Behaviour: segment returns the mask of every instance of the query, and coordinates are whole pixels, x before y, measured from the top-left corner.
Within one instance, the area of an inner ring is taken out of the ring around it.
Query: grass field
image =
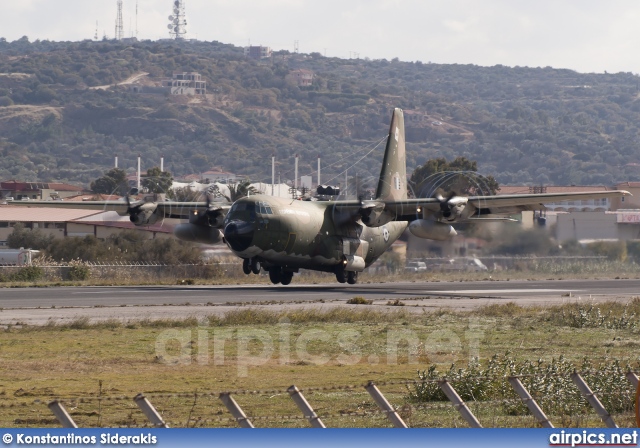
[[[443,310],[421,314],[406,313],[401,306],[394,312],[375,311],[366,305],[350,309],[281,311],[273,312],[243,308],[220,317],[200,316],[179,320],[121,322],[116,320],[93,324],[81,316],[66,326],[52,324],[40,327],[11,327],[0,333],[0,426],[59,426],[45,404],[59,397],[79,426],[144,426],[148,423],[131,398],[142,391],[156,407],[170,426],[237,426],[217,397],[221,391],[239,391],[234,397],[256,426],[281,427],[307,427],[285,390],[295,383],[328,427],[386,427],[391,426],[362,386],[372,379],[411,427],[467,426],[450,404],[439,397],[430,379],[446,374],[485,427],[537,426],[505,383],[509,373],[529,373],[531,393],[550,408],[549,417],[556,426],[602,426],[602,422],[578,395],[567,374],[574,369],[586,371],[586,379],[607,405],[619,426],[633,426],[632,389],[623,377],[624,370],[638,367],[640,298],[628,304],[568,305],[544,309],[519,307],[513,304],[487,306],[471,314]],[[588,373],[597,370],[606,371],[602,374]],[[476,357],[480,364],[468,363]]]

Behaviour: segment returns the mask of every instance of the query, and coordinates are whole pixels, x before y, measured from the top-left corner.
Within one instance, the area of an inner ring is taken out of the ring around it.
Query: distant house
[[[244,55],[249,58],[257,60],[270,58],[272,55],[272,51],[270,47],[258,46],[248,46],[244,48]]]
[[[295,69],[285,76],[285,80],[294,83],[299,86],[303,86],[305,87],[313,85],[314,72],[310,70],[302,69]]]
[[[629,209],[640,209],[640,182],[625,182],[623,183],[619,183],[615,185],[615,189],[620,190],[624,190],[628,191],[633,195],[630,197],[613,198],[612,202],[612,210]]]
[[[15,200],[39,200],[62,199],[80,194],[85,190],[81,187],[62,183],[22,182],[14,180],[8,181],[0,182],[0,198],[6,198],[11,197]]]
[[[199,73],[191,72],[174,72],[172,78],[163,81],[163,87],[169,88],[172,95],[188,95],[192,96],[199,95],[206,95],[206,81],[204,81]]]
[[[189,182],[196,181],[205,180],[211,183],[216,182],[226,183],[230,182],[234,182],[239,181],[240,177],[233,173],[224,171],[219,167],[214,167],[209,170],[196,174],[191,174],[181,177],[178,181],[184,181]]]
[[[104,239],[114,234],[118,234],[125,230],[135,230],[142,233],[146,238],[170,237],[172,233],[172,227],[167,220],[148,226],[135,226],[127,216],[122,217],[113,212],[106,212],[97,210],[48,208],[5,205],[0,205],[0,246],[6,246],[7,237],[13,232],[16,223],[21,223],[27,228],[33,230],[37,229],[45,235],[51,235],[57,238],[92,235],[98,238]]]

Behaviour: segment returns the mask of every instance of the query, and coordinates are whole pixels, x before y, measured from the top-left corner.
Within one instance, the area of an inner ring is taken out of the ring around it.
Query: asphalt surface
[[[406,282],[350,285],[344,284],[292,285],[177,286],[96,287],[0,288],[0,325],[13,325],[22,323],[40,325],[50,320],[62,322],[85,316],[93,320],[118,319],[125,320],[171,318],[223,313],[241,306],[274,309],[316,307],[325,309],[348,306],[344,302],[358,295],[372,301],[382,309],[389,308],[388,302],[399,298],[408,306],[403,309],[416,312],[444,308],[465,311],[493,303],[514,302],[523,306],[546,306],[570,302],[629,301],[640,295],[640,279],[628,280],[499,281],[467,282]]]

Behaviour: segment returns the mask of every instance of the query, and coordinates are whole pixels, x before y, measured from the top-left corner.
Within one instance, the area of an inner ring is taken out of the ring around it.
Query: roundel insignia
[[[387,242],[388,242],[390,234],[389,233],[388,229],[385,227],[384,226],[382,230],[384,241]]]

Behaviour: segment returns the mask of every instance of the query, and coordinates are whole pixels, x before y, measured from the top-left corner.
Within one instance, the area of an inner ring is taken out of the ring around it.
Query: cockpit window
[[[258,208],[258,213],[265,215],[269,215],[273,214],[272,210],[269,204],[265,202],[261,201],[260,200],[257,204]]]
[[[256,216],[255,213],[255,204],[252,202],[235,202],[229,211],[226,217],[227,221],[232,220],[250,221],[251,222],[255,221]]]

